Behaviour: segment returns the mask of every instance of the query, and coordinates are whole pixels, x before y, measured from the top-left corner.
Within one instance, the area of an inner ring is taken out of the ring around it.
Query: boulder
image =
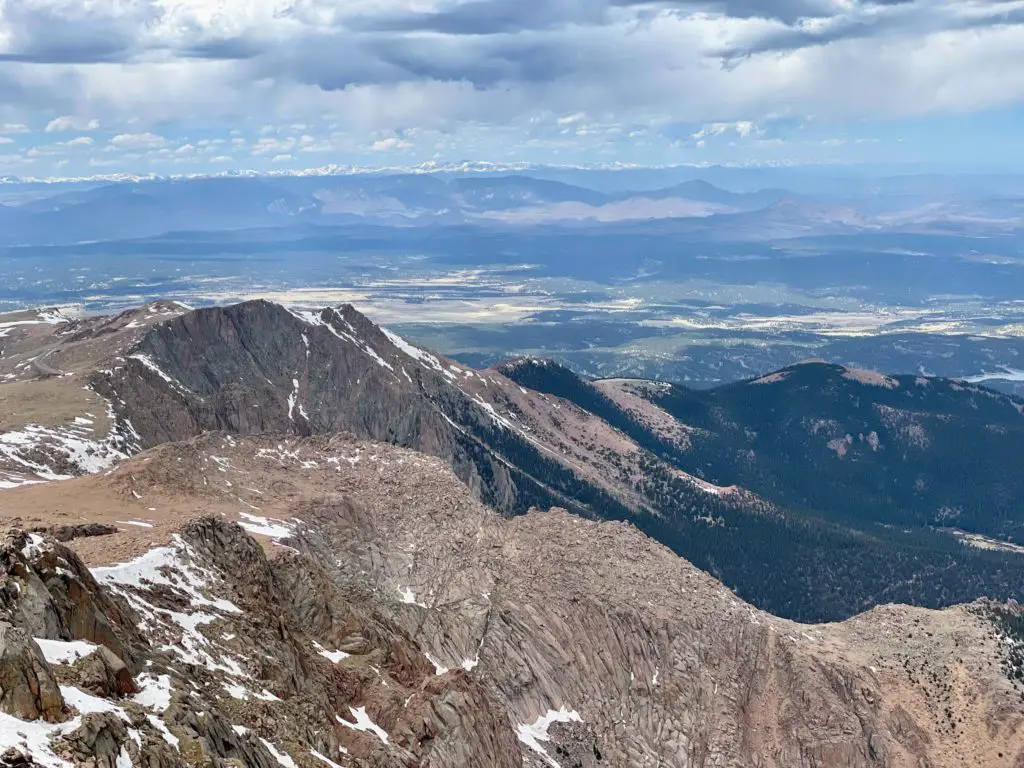
[[[24,720],[43,719],[53,723],[62,720],[64,703],[59,686],[50,667],[38,646],[25,630],[0,621],[0,711]]]
[[[131,695],[138,691],[129,669],[123,661],[105,646],[99,646],[95,652],[75,662],[78,673],[78,683],[81,688],[101,697],[110,697]]]
[[[129,736],[126,723],[115,714],[109,712],[83,714],[80,727],[65,736],[60,751],[73,762],[78,765],[88,765],[93,768],[117,768],[119,758],[123,752],[130,756],[128,749]]]

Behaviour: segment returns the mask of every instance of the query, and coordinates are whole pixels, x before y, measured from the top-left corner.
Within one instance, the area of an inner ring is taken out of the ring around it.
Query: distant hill
[[[620,193],[619,197],[626,199],[632,197],[646,197],[652,199],[679,198],[716,204],[738,210],[757,210],[771,206],[793,195],[785,190],[777,189],[764,189],[753,192],[737,193],[720,188],[701,180],[692,180],[668,187],[644,192]]]
[[[141,238],[186,231],[237,231],[253,229],[348,225],[360,223],[406,226],[584,221],[636,221],[752,211],[777,203],[782,193],[772,190],[762,193],[736,194],[696,181],[661,190],[613,195],[572,184],[522,175],[484,175],[464,177],[418,173],[400,174],[249,176],[127,180],[103,184],[54,185],[52,195],[39,187],[21,197],[12,192],[0,207],[0,245],[43,245]]]

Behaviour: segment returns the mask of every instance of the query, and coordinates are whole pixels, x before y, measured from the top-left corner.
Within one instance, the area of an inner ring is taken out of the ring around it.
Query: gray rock
[[[75,662],[74,666],[77,671],[77,682],[82,689],[101,697],[120,697],[136,693],[138,689],[126,664],[105,646],[99,646],[96,651]]]
[[[13,626],[6,622],[0,622],[0,710],[23,720],[33,720],[41,718],[50,722],[62,721],[64,704],[59,686],[50,667],[38,646],[23,628]]]

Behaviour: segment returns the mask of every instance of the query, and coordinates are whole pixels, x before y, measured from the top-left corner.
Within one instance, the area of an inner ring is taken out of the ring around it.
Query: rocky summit
[[[732,453],[712,479],[681,457],[722,440],[744,406],[713,403],[701,413],[733,414],[717,423],[681,420],[680,394],[652,384],[575,382],[540,360],[480,372],[449,361],[376,326],[350,307],[304,312],[254,302],[200,310],[163,302],[106,318],[41,311],[0,318],[0,607],[0,763],[15,765],[173,768],[177,766],[342,767],[853,766],[1024,766],[1024,613],[1015,601],[979,599],[939,610],[894,603],[881,593],[844,621],[798,623],[755,607],[716,577],[715,567],[691,565],[665,530],[701,531],[712,556],[728,551],[718,538],[754,520],[795,530],[797,512],[773,494],[766,463],[726,483]],[[891,397],[892,387],[838,373],[843,382]],[[777,575],[795,596],[804,586],[784,564]],[[877,457],[867,437],[844,454]],[[940,386],[944,399],[990,396]],[[1020,412],[993,401],[991,422]],[[801,371],[756,386],[759,394]],[[822,431],[822,450],[837,457]]]

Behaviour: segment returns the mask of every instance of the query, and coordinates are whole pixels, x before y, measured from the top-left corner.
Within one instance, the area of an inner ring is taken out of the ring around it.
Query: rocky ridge
[[[307,314],[259,302],[200,312],[160,305],[110,318],[31,318],[11,331],[0,366],[11,378],[10,410],[4,433],[30,436],[3,443],[6,479],[0,505],[9,528],[1,547],[0,744],[4,762],[125,767],[131,765],[438,766],[955,766],[1024,764],[1024,693],[1014,675],[1019,608],[986,604],[940,611],[886,605],[839,624],[797,624],[759,611],[628,523],[587,520],[558,508],[505,518],[483,503],[510,510],[567,499],[579,513],[631,510],[658,520],[651,498],[628,479],[668,470],[631,437],[578,403],[515,383],[512,371],[471,371],[406,343],[346,307]],[[678,474],[680,492],[747,505],[753,496]],[[83,404],[107,415],[102,424],[75,424]],[[92,428],[78,452],[62,429]],[[56,406],[50,413],[28,386],[41,384]],[[64,437],[62,442],[34,441],[33,425]],[[638,415],[658,424],[659,411],[633,400]],[[650,393],[632,387],[629,395],[650,404]]]
[[[974,386],[916,376],[904,387],[898,378],[806,365],[707,394],[657,382],[590,382],[547,360],[520,360],[486,371],[473,370],[411,344],[347,306],[317,310],[291,309],[265,301],[194,310],[164,302],[108,317],[73,318],[53,310],[0,317],[0,401],[0,487],[99,472],[147,447],[220,429],[233,434],[328,435],[344,429],[362,438],[399,444],[445,460],[478,498],[506,514],[558,506],[593,519],[628,520],[766,610],[805,622],[842,619],[891,600],[938,608],[987,596],[1024,599],[1024,562],[1010,546],[1018,517],[1012,505],[1015,472],[992,461],[966,462],[956,440],[1006,448],[994,454],[1011,458],[1024,432],[1019,403]],[[906,436],[943,448],[894,450]],[[983,478],[976,489],[954,479],[965,475]],[[905,535],[895,522],[924,526]],[[928,470],[932,459],[944,472]]]
[[[148,709],[180,743],[182,760],[236,758],[249,765],[318,765],[317,752],[338,765],[531,765],[1011,766],[1024,757],[1024,702],[1001,667],[1007,642],[982,615],[966,606],[937,612],[898,606],[883,607],[841,624],[799,625],[747,606],[722,585],[627,524],[590,522],[557,509],[506,519],[476,501],[441,459],[343,436],[283,439],[210,435],[157,447],[103,475],[69,481],[62,487],[126,520],[146,512],[153,526],[170,513],[176,526],[146,529],[124,524],[116,535],[72,540],[89,563],[105,563],[116,542],[127,565],[97,565],[90,573],[65,545],[14,532],[5,550],[12,573],[30,567],[61,605],[63,592],[38,559],[75,574],[87,593],[111,602],[111,643],[143,693],[122,697],[108,684],[105,702],[128,710],[160,680],[172,703],[184,697],[186,711],[209,713],[210,721],[181,723],[173,706],[163,713]],[[69,621],[58,610],[55,621],[33,623],[31,636],[98,643],[107,631],[87,620]],[[6,492],[39,523],[58,485],[39,485]],[[11,624],[26,621],[14,602]],[[22,551],[40,552],[29,566]]]

